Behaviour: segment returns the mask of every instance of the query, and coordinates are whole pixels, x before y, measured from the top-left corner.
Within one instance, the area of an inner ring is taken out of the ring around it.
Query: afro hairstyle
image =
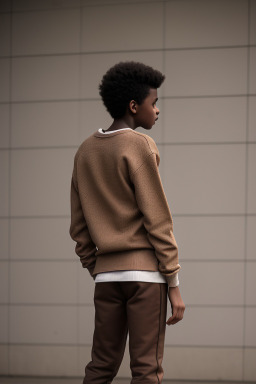
[[[128,61],[126,62],[120,62],[109,69],[103,77],[99,87],[100,95],[105,106],[112,118],[117,119],[123,117],[125,114],[130,101],[135,100],[140,105],[148,95],[151,88],[158,89],[163,82],[165,77],[160,71],[156,70],[151,67],[139,62]]]

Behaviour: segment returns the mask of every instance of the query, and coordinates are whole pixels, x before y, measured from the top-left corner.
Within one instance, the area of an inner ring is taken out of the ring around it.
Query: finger
[[[172,316],[168,319],[166,323],[167,325],[171,325],[175,324],[183,319],[183,316],[184,310],[180,309],[182,310],[175,311]]]
[[[168,325],[175,324],[177,317],[177,312],[175,312],[177,311],[173,312],[171,317],[168,319],[167,323]]]
[[[170,317],[166,322],[167,325],[169,326],[173,324],[172,321],[173,323],[173,317]]]
[[[180,321],[181,320],[177,318],[172,316],[173,317],[170,317],[166,323],[168,325],[173,325]]]

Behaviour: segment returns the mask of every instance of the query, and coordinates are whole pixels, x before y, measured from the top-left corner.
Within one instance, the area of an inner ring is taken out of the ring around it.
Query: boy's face
[[[159,114],[159,110],[156,105],[156,103],[158,99],[157,93],[157,89],[152,88],[151,87],[148,95],[140,105],[136,104],[136,113],[135,117],[136,121],[136,125],[148,130],[150,130],[155,123],[157,119]]]

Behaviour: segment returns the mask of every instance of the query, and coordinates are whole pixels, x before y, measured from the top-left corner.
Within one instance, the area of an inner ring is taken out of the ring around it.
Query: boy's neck
[[[130,117],[128,116],[125,117],[120,119],[114,119],[114,120],[110,127],[106,130],[104,130],[105,132],[108,131],[113,131],[124,128],[130,128],[134,130],[136,129],[136,127],[132,118],[128,118]]]

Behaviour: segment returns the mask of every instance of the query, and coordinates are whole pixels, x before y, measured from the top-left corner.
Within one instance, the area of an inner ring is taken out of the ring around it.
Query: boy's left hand
[[[175,324],[181,320],[183,319],[183,317],[185,309],[185,305],[181,297],[180,291],[178,286],[176,287],[170,287],[168,290],[168,296],[171,304],[172,310],[172,316],[168,319],[166,323],[167,325],[171,325]]]

